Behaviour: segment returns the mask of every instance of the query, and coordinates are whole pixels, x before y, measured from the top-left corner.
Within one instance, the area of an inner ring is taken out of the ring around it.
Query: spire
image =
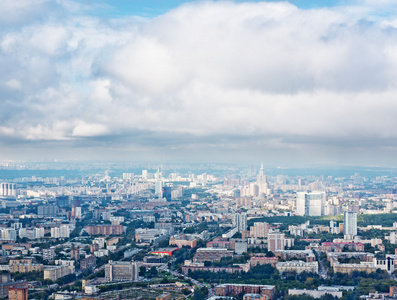
[[[264,170],[263,163],[262,161],[261,166],[259,173],[260,175],[264,175]]]

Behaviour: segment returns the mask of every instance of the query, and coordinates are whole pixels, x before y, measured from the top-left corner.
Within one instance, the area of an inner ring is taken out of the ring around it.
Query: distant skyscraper
[[[353,239],[357,234],[357,212],[353,211],[345,211],[344,214],[344,233],[345,239]]]
[[[233,215],[233,227],[237,227],[239,232],[245,231],[247,228],[247,215],[245,214],[237,214],[237,213]]]
[[[14,183],[1,183],[0,186],[0,196],[16,196],[16,192],[15,185]]]
[[[256,183],[258,187],[259,196],[262,196],[267,194],[268,186],[267,177],[264,171],[263,163],[262,162],[260,170],[257,176],[257,181]]]
[[[160,180],[159,180],[155,182],[155,196],[157,196],[159,198],[163,198],[163,182]]]
[[[298,192],[296,202],[296,213],[302,216],[306,215],[311,216],[320,216],[324,215],[324,209],[326,198],[325,192]]]

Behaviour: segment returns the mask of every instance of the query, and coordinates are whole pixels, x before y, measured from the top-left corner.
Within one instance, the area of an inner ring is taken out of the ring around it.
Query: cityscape
[[[391,300],[397,299],[397,0],[0,0],[0,300]]]
[[[134,163],[124,170],[120,169],[120,164],[99,164],[92,170],[87,166],[77,170],[72,162],[64,172],[70,176],[52,176],[54,163],[26,163],[19,161],[9,161],[0,168],[10,178],[1,178],[0,188],[1,264],[1,297],[18,300],[35,299],[237,299],[271,300],[280,299],[393,299],[397,292],[397,175],[365,176],[356,173],[346,176],[285,175],[285,170],[269,168],[270,176],[264,163],[249,166],[205,164],[196,165],[157,163]],[[40,176],[30,175],[40,165]],[[84,171],[85,175],[77,176],[70,171],[78,173]]]

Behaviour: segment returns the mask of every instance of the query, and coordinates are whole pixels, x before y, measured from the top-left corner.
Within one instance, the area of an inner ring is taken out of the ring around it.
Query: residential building
[[[87,226],[86,229],[87,233],[91,235],[106,235],[104,236],[113,235],[121,235],[123,232],[123,226],[121,225],[99,225],[95,226]]]
[[[356,235],[357,237],[357,212],[353,211],[345,211],[344,214],[344,233],[345,239],[349,239],[347,240],[353,239]]]
[[[80,269],[84,270],[87,269],[91,269],[95,268],[96,264],[96,257],[94,255],[90,255],[83,259],[81,260],[80,265]]]
[[[22,287],[10,287],[8,290],[8,299],[11,300],[28,300],[28,287],[26,283],[26,286]]]
[[[278,262],[276,266],[277,270],[281,273],[290,272],[295,272],[299,274],[303,272],[313,273],[317,273],[318,275],[318,263],[317,261],[313,262],[293,261],[290,261],[286,262]]]
[[[268,236],[269,230],[269,224],[265,222],[255,222],[253,226],[250,227],[250,236],[254,238],[265,238]]]
[[[56,255],[55,252],[55,248],[53,247],[47,249],[43,249],[43,259],[49,261],[55,260],[54,259]]]
[[[238,229],[238,232],[241,232],[247,230],[247,215],[243,213],[237,213],[233,215],[233,221],[232,225]]]
[[[55,266],[47,267],[44,269],[44,279],[49,279],[53,281],[54,282],[60,278],[70,274],[73,274],[75,270],[74,266],[60,265],[59,266]]]
[[[268,251],[270,251],[274,253],[277,251],[281,251],[285,249],[285,234],[277,232],[273,232],[275,233],[269,233],[268,236]]]

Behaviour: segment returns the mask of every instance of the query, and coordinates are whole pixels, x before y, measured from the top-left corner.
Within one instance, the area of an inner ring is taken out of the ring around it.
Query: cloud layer
[[[105,156],[108,150],[129,151],[139,158],[139,153],[153,151],[165,156],[173,152],[179,157],[194,155],[222,157],[227,150],[231,159],[254,153],[257,157],[273,154],[276,161],[291,160],[290,155],[329,163],[349,161],[352,151],[359,153],[356,163],[364,162],[375,153],[385,153],[393,160],[393,151],[397,145],[397,117],[396,85],[397,79],[397,19],[378,15],[369,1],[353,6],[328,9],[302,10],[287,2],[267,3],[200,2],[187,4],[155,18],[147,19],[132,16],[115,19],[93,17],[87,13],[90,8],[70,1],[30,0],[16,1],[6,0],[0,14],[0,139],[4,148],[13,149],[27,144],[31,147],[54,145],[65,147],[78,156],[82,148],[96,148]],[[382,161],[375,159],[371,163],[387,163],[385,156]]]

